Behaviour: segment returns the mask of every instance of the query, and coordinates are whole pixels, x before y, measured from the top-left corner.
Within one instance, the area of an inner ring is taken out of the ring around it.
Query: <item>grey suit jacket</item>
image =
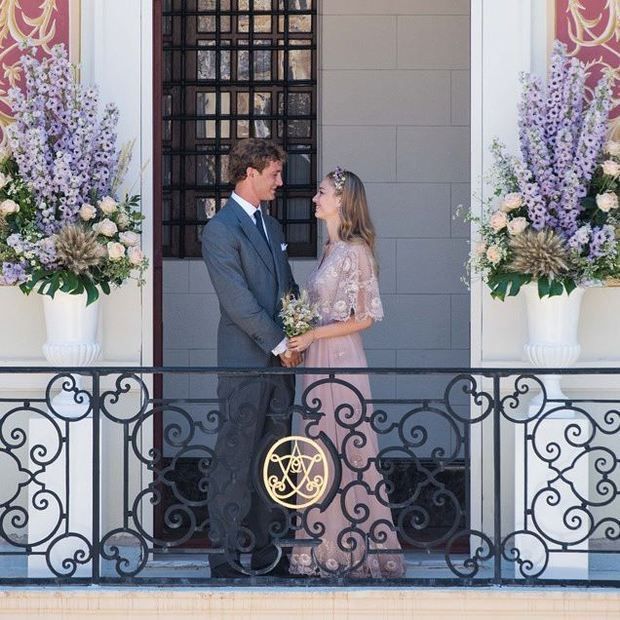
[[[284,242],[283,232],[277,220],[265,214],[264,219],[272,250],[268,248],[255,225],[240,205],[230,198],[226,204],[205,227],[202,238],[202,253],[219,301],[221,315],[218,330],[218,366],[243,366],[260,367],[269,365],[272,351],[284,337],[279,314],[281,297],[288,292],[297,289],[286,254],[281,247]]]

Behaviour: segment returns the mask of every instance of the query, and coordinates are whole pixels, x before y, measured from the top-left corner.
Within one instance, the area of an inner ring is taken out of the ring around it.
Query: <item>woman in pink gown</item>
[[[325,377],[302,375],[303,399],[312,406],[319,404],[320,420],[307,423],[308,432],[313,438],[323,431],[340,455],[340,478],[337,492],[327,506],[308,508],[304,526],[295,534],[300,543],[292,548],[289,572],[296,574],[328,576],[339,575],[366,577],[398,577],[404,575],[404,562],[388,503],[385,480],[378,468],[378,446],[376,434],[370,423],[372,408],[366,403],[371,397],[368,374],[344,375],[337,373],[335,383]],[[324,178],[313,201],[316,207],[316,217],[325,222],[329,238],[320,261],[310,277],[306,287],[312,302],[317,304],[321,317],[319,325],[310,331],[289,341],[289,349],[305,352],[305,366],[310,367],[366,367],[367,363],[360,332],[384,317],[379,293],[374,248],[375,234],[369,215],[364,186],[354,173],[338,168]],[[321,540],[320,545],[304,545],[301,541]],[[333,482],[334,466],[330,463],[332,476],[327,487]]]

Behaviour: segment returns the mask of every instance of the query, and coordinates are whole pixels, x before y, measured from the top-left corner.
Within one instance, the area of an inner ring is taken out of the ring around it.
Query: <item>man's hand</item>
[[[280,354],[279,356],[282,366],[289,368],[295,367],[299,365],[302,361],[302,357],[300,353],[296,351],[287,350],[286,352]]]

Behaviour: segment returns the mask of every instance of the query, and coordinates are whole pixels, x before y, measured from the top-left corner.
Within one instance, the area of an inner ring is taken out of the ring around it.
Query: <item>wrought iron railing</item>
[[[258,585],[282,583],[361,585],[529,585],[562,584],[614,586],[620,585],[620,395],[616,394],[620,369],[537,370],[505,369],[324,369],[117,368],[61,369],[4,367],[0,372],[0,584],[81,583]],[[540,375],[560,372],[567,383],[568,401],[546,400]],[[287,576],[286,559],[293,558],[298,571],[314,572],[311,577]],[[297,399],[290,405],[290,374],[297,375]],[[370,375],[373,397],[365,390],[364,375]],[[266,411],[263,426],[254,423]],[[530,400],[540,390],[540,402]]]

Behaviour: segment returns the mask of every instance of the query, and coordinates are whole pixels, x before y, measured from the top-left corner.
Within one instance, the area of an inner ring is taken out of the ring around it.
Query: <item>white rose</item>
[[[0,214],[5,215],[5,216],[19,212],[20,208],[18,204],[14,201],[10,199],[6,199],[0,203]]]
[[[485,242],[482,241],[477,243],[474,250],[474,254],[479,257],[483,256],[486,252],[487,248],[487,246]]]
[[[604,192],[606,193],[596,195],[596,202],[599,209],[605,212],[608,212],[612,209],[617,209],[619,205],[618,198],[616,194],[612,192]]]
[[[605,152],[613,156],[620,156],[620,142],[611,140],[606,144],[605,148]]]
[[[108,256],[111,261],[115,261],[119,260],[124,257],[125,253],[125,247],[121,243],[115,242],[107,242],[107,250]]]
[[[0,189],[4,187],[11,181],[11,177],[8,175],[3,174],[5,173],[0,173]]]
[[[606,160],[601,164],[604,175],[608,175],[613,177],[620,176],[620,164],[612,160]]]
[[[124,230],[128,227],[130,223],[130,219],[128,215],[124,213],[120,213],[117,218],[117,223],[118,227],[120,230]]]
[[[517,217],[510,221],[507,225],[508,232],[512,235],[516,235],[520,234],[527,228],[529,224],[525,217]]]
[[[494,231],[497,232],[506,227],[508,222],[508,218],[505,212],[501,211],[496,211],[490,216],[489,224]]]
[[[107,196],[102,199],[102,200],[97,203],[99,207],[104,214],[109,215],[117,211],[117,203],[111,197]]]
[[[93,219],[96,215],[96,209],[92,204],[85,203],[80,207],[79,214],[82,220],[87,221]]]
[[[505,195],[500,207],[501,211],[507,212],[519,208],[523,203],[523,199],[520,193],[510,193]]]
[[[488,248],[486,252],[486,257],[491,263],[496,264],[501,260],[502,256],[502,252],[500,246],[493,245]]]
[[[132,246],[127,249],[127,254],[129,261],[132,265],[138,265],[142,262],[144,258],[144,254],[140,248],[135,246]]]
[[[93,225],[93,230],[99,234],[103,235],[107,237],[113,237],[118,231],[116,224],[112,221],[106,218],[100,222]]]
[[[127,246],[135,246],[139,244],[140,240],[140,236],[134,232],[128,231],[126,232],[122,232],[119,234],[119,238],[122,243]]]

